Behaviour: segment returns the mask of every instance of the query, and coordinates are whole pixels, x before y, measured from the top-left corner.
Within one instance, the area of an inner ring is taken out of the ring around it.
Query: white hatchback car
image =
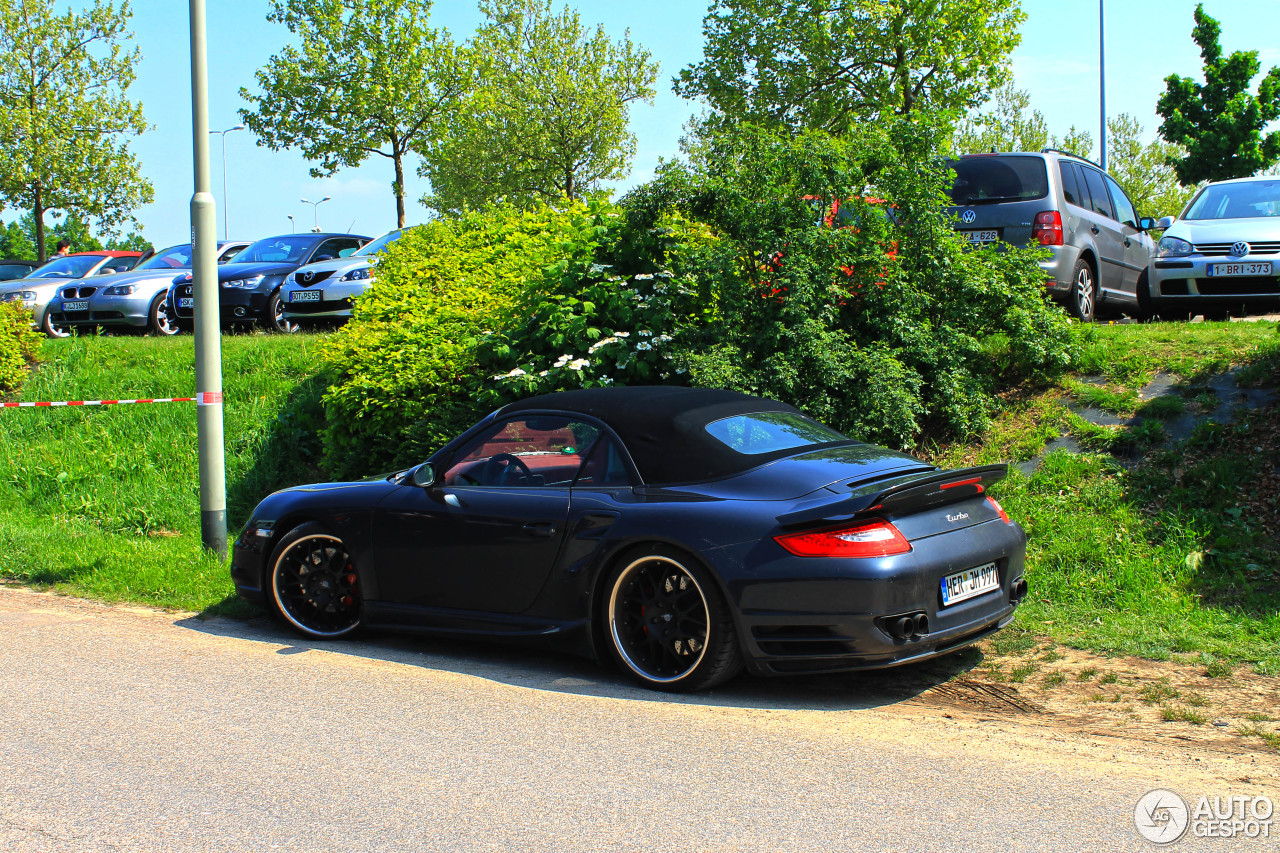
[[[301,267],[285,279],[280,291],[285,321],[304,324],[321,320],[348,319],[352,316],[352,308],[355,298],[364,292],[372,281],[375,256],[400,237],[405,231],[399,228],[372,241],[350,256],[314,263]]]
[[[1203,314],[1210,319],[1280,306],[1280,176],[1264,176],[1210,183],[1200,190],[1176,219],[1165,217],[1156,226],[1167,229],[1158,244],[1156,257],[1151,261],[1149,279],[1154,310],[1167,317]]]

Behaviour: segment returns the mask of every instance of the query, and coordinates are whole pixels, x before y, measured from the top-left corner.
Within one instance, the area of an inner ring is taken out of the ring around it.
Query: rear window
[[[705,428],[710,435],[734,451],[746,455],[758,455],[811,445],[849,440],[845,436],[816,421],[795,413],[787,412],[760,412],[729,417],[708,424]]]
[[[948,164],[957,173],[950,192],[951,201],[958,205],[964,205],[1040,199],[1048,195],[1048,177],[1045,159],[1035,156],[1000,155],[966,157]]]

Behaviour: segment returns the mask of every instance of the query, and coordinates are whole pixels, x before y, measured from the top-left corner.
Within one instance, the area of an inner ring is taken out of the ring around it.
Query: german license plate
[[[86,311],[89,310],[89,303],[86,299],[79,301],[64,301],[62,304],[62,308],[64,312]]]
[[[178,297],[178,308],[192,308],[194,304],[194,297]]]
[[[1208,265],[1208,275],[1212,277],[1251,276],[1264,276],[1271,275],[1273,270],[1271,261],[1264,262],[1251,262],[1217,263]]]
[[[318,290],[296,290],[289,293],[289,302],[293,303],[306,302],[322,302],[322,291]]]
[[[961,231],[959,232],[970,244],[982,244],[994,242],[998,240],[999,235],[997,230],[991,229],[987,230]]]
[[[1000,588],[1000,581],[997,566],[992,562],[944,577],[941,581],[942,603],[946,606],[981,595]]]

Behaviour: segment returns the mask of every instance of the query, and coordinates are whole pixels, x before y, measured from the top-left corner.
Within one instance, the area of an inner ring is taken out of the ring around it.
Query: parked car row
[[[43,265],[22,261],[0,261],[0,301],[20,301],[33,312],[33,324],[52,337],[68,336],[74,328],[136,328],[167,336],[192,327],[194,311],[191,243],[175,245],[148,257],[136,252],[85,252],[54,259]],[[255,323],[277,331],[295,331],[301,322],[350,317],[354,300],[371,282],[374,256],[401,236],[399,229],[374,240],[362,235],[327,233],[287,234],[256,241],[219,241],[217,255],[220,311],[223,324]]]
[[[956,230],[976,245],[998,242],[1048,248],[1049,256],[1041,262],[1049,292],[1082,321],[1092,321],[1102,312],[1123,312],[1137,317],[1240,314],[1280,306],[1280,181],[1280,177],[1258,177],[1211,183],[1200,190],[1177,217],[1141,217],[1119,184],[1097,164],[1068,153],[1050,149],[1036,153],[969,154],[949,163],[957,174],[951,190]],[[1148,232],[1164,230],[1158,245]]]

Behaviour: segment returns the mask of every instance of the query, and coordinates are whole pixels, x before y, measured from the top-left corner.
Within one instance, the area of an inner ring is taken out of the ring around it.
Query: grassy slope
[[[0,576],[49,585],[74,594],[195,609],[219,602],[232,591],[224,565],[201,552],[194,403],[62,409],[0,409],[0,519]],[[225,420],[230,521],[235,531],[249,508],[275,483],[311,479],[306,454],[310,449],[289,420],[278,417],[290,400],[313,391],[320,338],[310,335],[279,337],[257,335],[224,337]],[[48,400],[195,396],[193,338],[92,337],[45,342],[42,362],[17,399]]]
[[[1081,374],[1105,377],[1104,388],[1072,379],[1014,402],[980,443],[936,449],[934,456],[942,465],[1029,459],[1063,428],[1097,452],[1075,455],[1055,451],[1030,478],[1015,471],[996,493],[1029,534],[1028,576],[1032,591],[1019,623],[1025,628],[1080,648],[1158,658],[1193,652],[1210,665],[1217,659],[1249,662],[1259,674],[1280,675],[1280,545],[1259,521],[1268,509],[1253,499],[1260,488],[1258,457],[1280,458],[1280,446],[1258,452],[1251,438],[1270,413],[1241,414],[1235,427],[1198,429],[1186,444],[1150,449],[1135,469],[1122,468],[1104,449],[1109,445],[1144,447],[1124,429],[1089,428],[1066,410],[1071,399],[1128,416],[1143,407],[1136,392],[1158,371],[1175,374],[1186,389],[1181,396],[1191,408],[1206,376],[1242,364],[1241,382],[1280,385],[1280,335],[1272,322],[1103,326],[1090,332]],[[1017,632],[1008,632],[1004,642],[1018,642]]]

